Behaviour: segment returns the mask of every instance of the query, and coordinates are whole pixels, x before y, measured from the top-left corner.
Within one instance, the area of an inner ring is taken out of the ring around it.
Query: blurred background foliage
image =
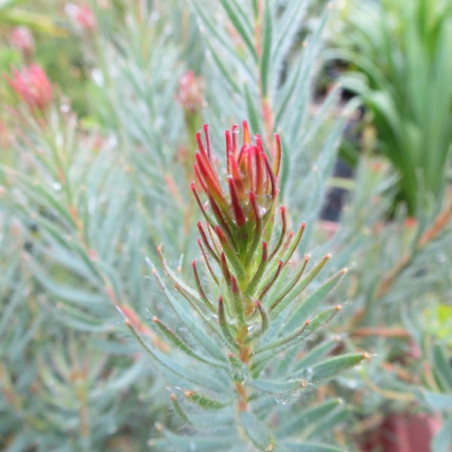
[[[451,218],[452,42],[451,1],[414,0],[408,3],[371,0],[327,2],[318,0],[226,1],[97,0],[90,2],[0,0],[0,338],[0,449],[9,451],[186,450],[219,450],[197,438],[197,428],[177,413],[167,380],[130,337],[116,308],[120,307],[147,340],[166,354],[150,320],[154,314],[169,322],[173,317],[149,273],[145,258],[158,265],[156,246],[162,244],[171,266],[187,277],[191,260],[197,256],[196,225],[199,216],[189,192],[196,132],[208,121],[214,147],[223,149],[223,129],[248,118],[253,134],[260,132],[268,146],[274,132],[281,132],[284,155],[280,195],[294,226],[305,219],[307,226],[299,254],[310,252],[315,262],[328,251],[335,255],[325,270],[331,274],[348,265],[350,273],[328,299],[329,304],[345,303],[340,319],[326,327],[299,356],[304,357],[322,341],[334,341],[334,352],[370,351],[373,360],[302,396],[280,401],[274,424],[281,425],[308,450],[378,450],[394,416],[427,416],[438,425],[432,444],[434,452],[448,452],[452,443],[452,235]],[[37,62],[52,83],[52,100],[42,109],[32,109],[21,91],[12,88],[13,69],[21,70]],[[301,413],[311,413],[296,425],[288,421]],[[191,435],[193,443],[181,442],[182,435]],[[247,450],[233,444],[224,450]],[[270,13],[261,15],[264,2]]]

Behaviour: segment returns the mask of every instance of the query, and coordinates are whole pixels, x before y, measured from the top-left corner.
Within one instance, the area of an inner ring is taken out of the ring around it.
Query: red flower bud
[[[260,136],[256,135],[255,143],[252,142],[248,124],[244,120],[242,146],[239,152],[237,142],[238,126],[233,126],[232,130],[225,133],[227,170],[225,187],[221,184],[221,179],[214,163],[207,124],[204,128],[205,141],[199,132],[196,137],[199,150],[196,154],[196,160],[194,168],[197,181],[207,196],[210,208],[217,223],[236,253],[243,257],[248,249],[251,254],[261,241],[260,237],[263,232],[265,224],[273,218],[277,192],[277,174],[280,164],[280,139],[276,137],[277,149],[273,169],[270,164]],[[198,205],[202,205],[195,189],[195,194],[198,198]],[[212,228],[217,225],[211,224]]]
[[[29,66],[21,70],[13,70],[13,77],[6,76],[7,81],[12,88],[25,102],[32,111],[45,111],[51,104],[53,96],[51,84],[43,69],[34,63]]]

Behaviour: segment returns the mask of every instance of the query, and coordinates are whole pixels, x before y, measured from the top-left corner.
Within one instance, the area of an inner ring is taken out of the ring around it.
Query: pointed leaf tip
[[[248,124],[246,120],[245,119],[242,123],[244,136],[243,137],[243,144],[250,144],[251,142],[250,134]]]
[[[236,278],[233,275],[231,278],[231,289],[234,294],[236,294],[240,291],[239,290]]]

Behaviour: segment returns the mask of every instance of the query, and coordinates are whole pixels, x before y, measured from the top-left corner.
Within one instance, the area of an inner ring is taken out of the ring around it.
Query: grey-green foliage
[[[421,330],[441,338],[445,355],[450,354],[450,345],[444,339],[449,323],[433,322],[435,312],[444,312],[444,318],[450,310],[451,289],[451,272],[449,250],[452,242],[451,213],[450,206],[444,205],[441,214],[419,216],[417,221],[409,217],[401,208],[389,222],[384,213],[392,201],[397,179],[392,171],[388,172],[380,161],[373,160],[367,156],[362,156],[354,180],[350,185],[351,199],[343,215],[340,227],[328,244],[331,250],[336,250],[336,260],[331,264],[344,265],[344,260],[350,264],[349,275],[335,294],[349,299],[347,323],[338,322],[337,331],[346,331],[348,336],[345,340],[348,352],[365,349],[377,354],[360,374],[338,379],[337,391],[347,401],[350,394],[365,396],[362,401],[354,403],[354,411],[357,416],[350,432],[362,435],[368,418],[377,412],[383,416],[392,412],[404,413],[411,411],[420,380],[425,371],[413,345],[413,340],[421,344]],[[405,313],[418,313],[417,322],[408,328]],[[440,371],[432,359],[431,364],[435,373]]]
[[[331,15],[335,13],[335,8],[324,8],[320,15],[311,14],[312,1],[278,1],[256,2],[220,1],[221,6],[204,0],[192,0],[191,5],[203,36],[207,54],[204,69],[207,78],[216,81],[208,84],[206,91],[207,106],[206,118],[219,133],[224,129],[224,124],[231,124],[245,118],[249,120],[252,133],[260,132],[268,143],[273,133],[280,132],[285,153],[281,178],[281,195],[292,209],[295,221],[306,220],[309,226],[318,216],[327,187],[325,180],[330,176],[344,120],[335,116],[339,90],[334,88],[324,101],[314,101],[313,94],[316,77],[321,66],[323,45],[323,35]],[[258,3],[262,8],[261,18],[256,11]],[[255,29],[260,22],[260,40]],[[345,109],[342,113],[345,118],[348,114]]]
[[[161,400],[155,392],[155,376],[150,376],[149,367],[143,359],[135,359],[118,326],[117,314],[112,302],[133,305],[138,311],[144,304],[144,283],[140,269],[143,258],[139,251],[147,244],[143,234],[145,226],[133,212],[140,212],[136,199],[128,189],[127,177],[112,164],[118,157],[108,142],[96,149],[94,137],[83,137],[76,132],[77,124],[72,114],[52,111],[46,131],[23,111],[22,134],[12,148],[22,156],[13,169],[4,166],[1,173],[3,193],[0,210],[2,222],[2,278],[0,295],[2,340],[0,385],[2,392],[0,399],[2,450],[19,451],[31,448],[38,450],[101,450],[119,446],[127,434],[137,435],[132,447],[142,450],[147,440],[147,426],[166,414],[159,407]]]
[[[170,252],[177,257],[190,251],[190,242],[183,228],[184,207],[188,205],[187,190],[189,181],[185,179],[178,155],[181,147],[186,141],[182,110],[176,99],[179,78],[185,69],[178,58],[183,48],[174,35],[179,14],[184,12],[184,8],[178,8],[174,2],[167,2],[154,8],[142,2],[140,12],[134,15],[131,8],[120,25],[98,40],[94,63],[100,65],[94,71],[93,76],[97,86],[93,93],[93,108],[100,116],[105,131],[116,143],[125,163],[133,174],[130,179],[135,196],[139,199],[142,207],[153,213],[148,218],[147,227],[153,237],[171,246]],[[171,182],[178,193],[171,191]]]

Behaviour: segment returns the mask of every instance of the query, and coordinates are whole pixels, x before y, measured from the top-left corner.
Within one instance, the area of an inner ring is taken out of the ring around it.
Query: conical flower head
[[[270,228],[273,222],[276,200],[278,191],[277,180],[280,165],[281,151],[279,136],[276,134],[276,149],[273,163],[271,164],[263,146],[261,137],[257,134],[254,142],[252,142],[247,122],[243,121],[243,140],[239,148],[237,137],[239,130],[238,126],[234,126],[231,131],[225,132],[227,172],[223,181],[218,172],[213,158],[210,139],[207,125],[204,126],[205,143],[203,143],[201,133],[197,134],[198,150],[194,167],[197,181],[192,183],[192,189],[209,225],[216,233],[221,243],[226,241],[241,261],[245,261],[247,257],[254,254],[257,246],[265,235],[271,234]],[[202,204],[197,188],[198,183],[207,197],[206,205]]]

